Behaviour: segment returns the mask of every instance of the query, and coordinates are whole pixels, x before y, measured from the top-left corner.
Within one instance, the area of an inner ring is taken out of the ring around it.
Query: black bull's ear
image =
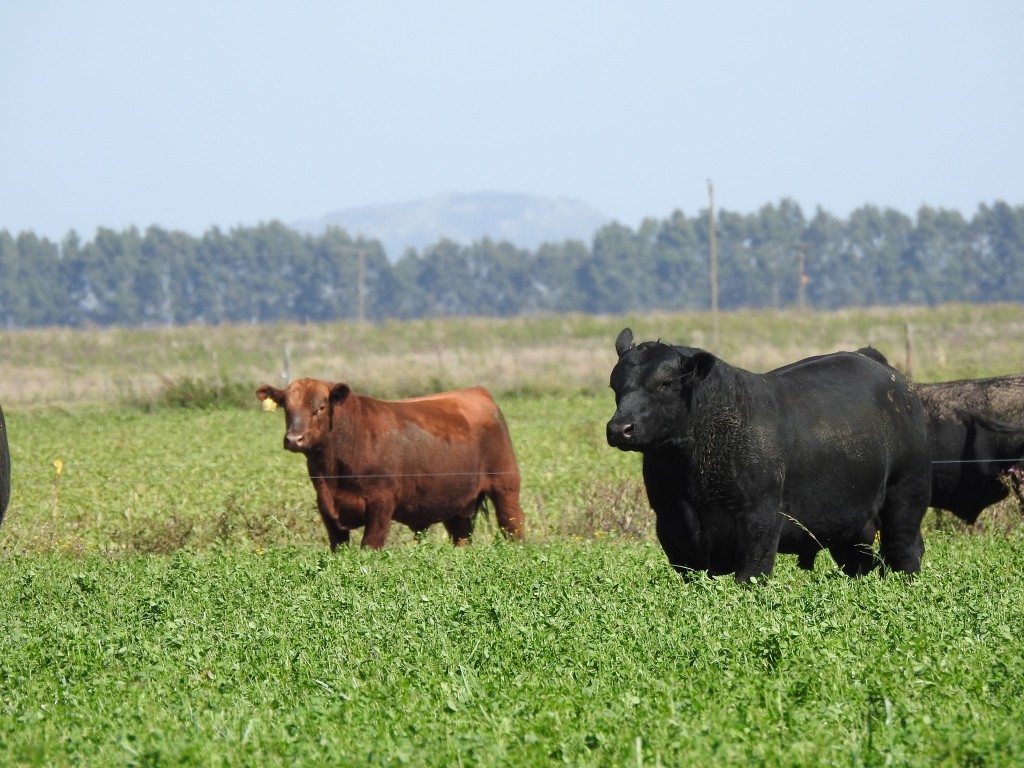
[[[682,380],[685,385],[692,385],[698,383],[707,377],[713,368],[718,359],[715,356],[709,353],[701,351],[690,357],[682,359],[681,364]]]
[[[633,334],[630,328],[626,327],[621,330],[615,342],[615,348],[618,355],[620,357],[627,351],[633,347]]]

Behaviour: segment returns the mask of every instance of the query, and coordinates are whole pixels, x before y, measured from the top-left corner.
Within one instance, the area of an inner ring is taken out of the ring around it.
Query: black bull
[[[967,523],[974,523],[985,508],[1005,498],[1012,489],[1023,509],[1024,501],[1019,471],[1024,453],[1024,373],[1000,377],[917,384],[916,389],[925,409],[933,457],[932,506],[951,511]]]
[[[1024,373],[998,377],[915,384],[915,390],[924,408],[932,459],[931,507],[950,511],[969,524],[973,524],[985,508],[1006,498],[1012,490],[1020,506],[1024,510],[1024,492],[1021,480],[1021,467],[1024,462]],[[857,351],[887,366],[889,361],[877,350],[867,346]]]
[[[734,573],[741,583],[771,573],[777,552],[797,554],[803,567],[813,564],[814,554],[825,547],[849,576],[868,573],[877,563],[872,545],[876,529],[880,531],[880,556],[885,568],[910,574],[919,571],[924,548],[920,527],[930,497],[930,457],[923,410],[907,381],[896,371],[856,353],[839,353],[806,359],[762,375],[732,367],[707,352],[653,342],[634,345],[631,330],[623,329],[615,343],[619,358],[610,376],[617,408],[606,429],[609,445],[643,454],[643,475],[660,542],[671,564],[682,572]]]

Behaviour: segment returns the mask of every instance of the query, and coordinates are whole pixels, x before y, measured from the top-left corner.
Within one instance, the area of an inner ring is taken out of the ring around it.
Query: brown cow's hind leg
[[[332,551],[336,550],[339,545],[348,545],[350,538],[350,531],[346,528],[339,526],[332,527],[328,524],[327,528],[330,544]]]
[[[524,535],[525,518],[519,502],[519,493],[517,489],[513,491],[497,492],[489,494],[494,505],[496,521],[506,537],[511,539],[522,540]]]
[[[453,545],[458,546],[464,546],[469,543],[473,527],[473,519],[459,516],[455,516],[444,521],[444,525],[452,540]]]

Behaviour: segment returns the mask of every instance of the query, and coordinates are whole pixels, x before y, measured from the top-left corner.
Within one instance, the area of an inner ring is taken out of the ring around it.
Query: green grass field
[[[334,555],[316,547],[279,547],[260,554],[231,548],[155,556],[15,556],[0,560],[0,763],[11,765],[612,765],[1019,765],[1024,758],[1024,605],[1022,537],[931,535],[925,570],[917,580],[867,578],[851,582],[829,567],[805,574],[785,559],[766,588],[739,588],[730,579],[680,581],[655,545],[563,540],[544,544],[478,546],[458,551],[438,541],[368,553],[353,547]]]
[[[7,333],[4,406],[12,452],[12,504],[0,530],[0,765],[708,765],[1019,765],[1024,756],[1024,525],[1011,505],[987,512],[973,530],[931,514],[926,521],[926,553],[920,578],[845,579],[826,555],[809,574],[783,555],[766,587],[740,588],[729,579],[680,580],[654,541],[636,456],[608,449],[603,428],[614,407],[606,386],[615,332],[627,321],[641,336],[686,342],[680,331],[706,317],[441,322],[371,328],[213,329],[202,344],[198,330]],[[302,459],[281,449],[282,415],[262,412],[251,391],[280,372],[279,340],[289,337],[291,375],[323,375],[330,340],[360,333],[365,365],[355,382],[387,381],[393,393],[480,382],[492,386],[507,417],[522,470],[528,533],[524,546],[501,543],[491,518],[480,519],[473,546],[455,551],[438,530],[419,543],[397,525],[384,552],[328,551]],[[1021,307],[917,309],[911,313],[914,367],[925,381],[1024,370],[1024,350],[1006,330],[1024,326]],[[722,335],[748,365],[871,341],[895,359],[909,310],[814,316],[725,315]],[[62,365],[77,378],[13,392],[11,383],[61,375]],[[572,371],[557,375],[558,340],[571,350]],[[29,341],[52,345],[49,358]]]

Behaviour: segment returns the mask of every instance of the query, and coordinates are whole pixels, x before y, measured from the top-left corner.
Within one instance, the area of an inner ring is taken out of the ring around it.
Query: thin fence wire
[[[498,476],[529,476],[530,470],[515,472],[431,472],[409,473],[360,473],[329,475],[309,475],[301,466],[293,469],[283,468],[287,475],[277,477],[278,481],[307,482],[314,480],[390,479]],[[172,474],[154,475],[151,469],[140,470],[140,475],[119,476],[107,474],[91,477],[84,475],[81,465],[72,465],[65,462],[61,475],[61,485],[88,485],[118,483],[136,483],[141,478],[148,484],[181,483],[181,476]],[[42,467],[27,470],[22,467],[12,473],[12,485],[40,482],[51,483],[56,473],[52,468]],[[1024,456],[1018,458],[998,459],[977,459],[933,460],[932,465],[1006,464],[1015,465],[1024,463]],[[178,465],[177,468],[194,473],[197,467],[190,465]],[[234,465],[234,463],[222,465],[205,465],[206,469],[213,470]],[[90,467],[87,471],[99,475],[98,471]],[[551,468],[545,468],[543,472],[550,473]],[[32,480],[24,476],[31,474]],[[271,467],[277,471],[281,467]],[[145,478],[140,477],[145,471]]]

